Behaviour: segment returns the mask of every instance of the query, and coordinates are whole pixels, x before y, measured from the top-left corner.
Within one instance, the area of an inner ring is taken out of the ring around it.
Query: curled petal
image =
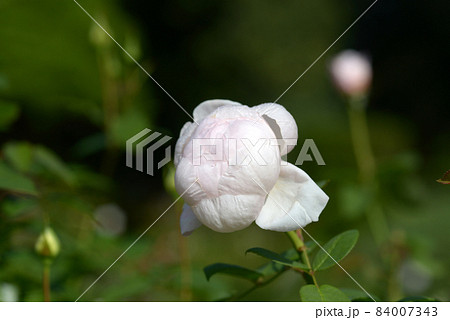
[[[202,225],[201,223],[196,217],[191,208],[191,207],[186,204],[184,204],[183,209],[183,211],[180,217],[180,226],[182,235],[186,236],[190,235],[193,231]]]
[[[231,105],[241,105],[240,103],[229,100],[217,99],[213,99],[215,100],[208,100],[201,103],[194,109],[193,114],[195,121],[199,122],[202,120],[218,108],[222,106]]]
[[[264,229],[283,232],[296,230],[314,221],[318,221],[319,216],[326,205],[329,198],[322,190],[304,171],[289,163],[284,163],[281,167],[280,176],[273,189],[270,191],[265,204],[256,220],[256,224]]]
[[[295,120],[289,112],[282,106],[278,104],[272,103],[267,103],[256,106],[252,109],[256,110],[261,117],[264,118],[275,134],[278,139],[283,139],[282,142],[283,142],[280,146],[281,151],[281,155],[285,155],[292,150],[297,142],[298,134],[298,129]],[[292,140],[287,142],[287,139]]]

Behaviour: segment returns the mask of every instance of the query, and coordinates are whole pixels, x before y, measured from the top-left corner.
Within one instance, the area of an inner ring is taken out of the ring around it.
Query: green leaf
[[[3,162],[0,162],[0,189],[3,189],[15,192],[27,194],[32,195],[37,195],[37,191],[32,180],[15,171],[9,167]]]
[[[50,150],[42,146],[36,146],[34,151],[35,153],[35,160],[39,163],[44,167],[50,172],[54,174],[60,178],[69,185],[73,185],[75,181],[75,177],[72,172],[60,158],[54,153]]]
[[[340,290],[332,286],[328,285],[323,285],[318,288],[314,285],[304,285],[300,290],[300,297],[303,302],[350,302],[350,299]]]
[[[277,274],[286,270],[282,264],[276,263],[272,261],[257,268],[256,271],[261,273],[263,274],[265,278],[276,275]],[[299,253],[293,248],[289,248],[280,255],[289,260],[296,260],[300,259]]]
[[[9,142],[3,146],[3,152],[6,160],[16,169],[21,172],[29,172],[33,161],[33,149],[31,144],[27,142]]]
[[[373,302],[373,301],[364,291],[356,289],[344,288],[340,288],[340,289],[343,293],[347,295],[347,296],[351,301],[364,302]],[[376,296],[372,294],[371,295],[376,301],[380,301],[380,299]]]
[[[8,216],[13,217],[28,213],[29,212],[36,209],[38,205],[36,198],[24,197],[13,197],[9,198],[6,198],[0,201],[0,211]]]
[[[257,271],[245,268],[240,266],[222,263],[215,263],[204,268],[204,272],[208,281],[214,274],[226,274],[245,279],[255,283],[264,275]]]
[[[107,144],[106,138],[103,133],[97,133],[92,135],[91,135],[81,139],[80,141],[76,143],[72,150],[74,155],[80,158],[84,158],[90,156],[99,152],[105,149]]]
[[[312,240],[304,242],[306,247],[307,247],[307,253],[310,254],[316,249],[317,245],[318,244],[314,241]]]
[[[442,184],[450,184],[450,170],[449,170],[443,175],[444,176],[436,181]]]
[[[406,297],[398,301],[401,302],[441,302],[438,299],[424,296],[409,296],[411,297]]]
[[[20,111],[20,109],[18,105],[12,102],[2,101],[0,101],[0,131],[6,131],[14,121],[18,118]]]
[[[336,236],[329,241],[324,245],[323,250],[318,251],[313,261],[313,269],[314,271],[327,269],[344,258],[352,249],[355,245],[358,239],[359,233],[357,230],[350,230],[342,233]],[[333,259],[329,257],[333,257]]]
[[[280,264],[294,268],[298,268],[304,270],[308,270],[310,269],[306,265],[302,263],[297,261],[293,261],[277,253],[263,248],[256,247],[247,250],[246,253],[250,252],[258,255],[265,258],[273,261]]]

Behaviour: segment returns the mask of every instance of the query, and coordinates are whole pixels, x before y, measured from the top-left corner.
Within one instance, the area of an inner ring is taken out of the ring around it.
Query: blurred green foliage
[[[170,179],[174,172],[167,167],[152,178],[125,166],[125,140],[146,127],[176,137],[187,116],[71,1],[44,1],[2,0],[0,8],[0,300],[42,301],[42,261],[34,251],[36,240],[46,225],[50,225],[61,240],[61,252],[52,265],[51,278],[52,300],[73,301],[167,208],[175,197]],[[344,230],[359,229],[361,239],[342,264],[368,291],[384,300],[395,300],[410,294],[449,300],[450,279],[447,273],[450,263],[448,231],[450,200],[448,187],[435,182],[450,165],[449,131],[425,126],[414,118],[401,113],[407,107],[398,103],[402,93],[393,92],[377,79],[403,83],[409,80],[383,67],[384,61],[416,64],[417,60],[374,51],[375,78],[373,96],[368,109],[369,125],[377,166],[375,191],[360,188],[343,100],[333,89],[327,75],[327,55],[279,101],[296,117],[301,139],[314,138],[327,166],[306,163],[301,167],[317,180],[331,179],[326,190],[331,200],[318,223],[308,226],[308,232],[321,243]],[[117,1],[79,1],[117,41],[189,111],[204,99],[227,98],[251,105],[275,100],[336,38],[363,11],[350,0],[342,5],[330,0],[304,2],[287,1],[282,5],[271,1],[247,2],[175,1],[171,2]],[[283,235],[253,227],[230,234],[219,234],[202,227],[187,239],[179,236],[178,217],[182,206],[178,203],[83,296],[82,300],[99,301],[219,300],[246,290],[246,281],[218,275],[207,281],[202,268],[218,261],[227,261],[254,269],[261,267],[261,257],[244,254],[249,247],[263,247],[276,252],[284,251],[291,245]],[[244,297],[249,300],[298,301],[302,279],[291,271],[283,273],[274,281]],[[379,205],[387,217],[390,233],[384,245],[378,246],[369,230],[364,213],[373,202]],[[329,53],[363,42],[359,33],[379,24],[369,16],[345,36]],[[318,282],[356,289],[354,283],[337,267],[320,274]],[[444,119],[437,105],[424,104],[429,115]],[[108,232],[105,216],[124,225]],[[374,18],[393,10],[392,6],[374,8]],[[423,101],[421,90],[408,90],[411,100]],[[388,91],[396,105],[392,105],[380,89]],[[345,294],[355,300],[359,294],[348,289]],[[297,147],[288,159],[292,162],[300,151]],[[320,287],[322,291],[334,294],[331,287]],[[263,272],[273,271],[273,264],[268,264]],[[393,30],[401,38],[403,30]],[[428,141],[423,147],[424,131]]]

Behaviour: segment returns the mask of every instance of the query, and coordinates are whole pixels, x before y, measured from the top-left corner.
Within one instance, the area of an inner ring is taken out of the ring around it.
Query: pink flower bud
[[[334,82],[338,89],[342,91],[345,94],[351,96],[361,95],[366,93],[370,87],[372,79],[372,67],[368,57],[354,50],[347,50],[342,52],[332,59],[330,67],[330,71]]]

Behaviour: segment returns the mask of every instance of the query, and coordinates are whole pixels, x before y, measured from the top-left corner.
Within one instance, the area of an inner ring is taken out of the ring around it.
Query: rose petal
[[[189,159],[183,157],[178,164],[175,174],[175,188],[178,194],[183,194],[183,198],[187,204],[191,206],[196,204],[203,199],[208,196],[204,191],[201,186],[198,180],[198,176],[196,166],[193,166]]]
[[[231,232],[240,230],[246,228],[254,221],[261,209],[264,203],[264,195],[224,195],[217,197],[203,200],[197,205],[191,207],[199,221],[216,232]]]
[[[218,108],[222,106],[229,105],[241,105],[240,103],[229,100],[219,99],[215,99],[213,100],[208,100],[201,103],[194,109],[193,114],[195,121],[199,122],[202,120]]]
[[[256,224],[264,229],[283,232],[295,230],[305,226],[313,221],[317,221],[329,198],[322,190],[304,171],[289,163],[282,165],[279,179],[272,190],[270,192],[265,204],[256,220]]]
[[[280,146],[281,151],[281,155],[285,155],[292,150],[297,142],[298,134],[298,129],[295,120],[289,112],[282,106],[278,104],[272,103],[266,103],[254,107],[253,109],[257,111],[259,115],[265,119],[276,135],[277,139],[283,139],[284,144]],[[287,143],[286,139],[292,139],[291,143]]]
[[[261,194],[265,196],[264,192],[259,186],[254,184],[254,179],[266,190],[271,190],[275,184],[278,178],[280,169],[280,154],[278,148],[269,142],[275,137],[272,131],[267,127],[266,123],[255,122],[252,120],[245,121],[241,120],[230,124],[225,135],[229,138],[227,152],[228,161],[234,160],[234,165],[229,165],[226,171],[222,172],[219,182],[219,194]]]
[[[190,235],[193,231],[202,225],[201,223],[196,217],[190,206],[186,204],[184,204],[183,209],[183,211],[180,217],[180,226],[182,235],[186,236]]]
[[[182,153],[185,146],[191,136],[195,130],[197,126],[196,124],[191,122],[186,122],[180,131],[180,135],[178,140],[177,141],[175,149],[174,160],[175,167],[177,166],[182,156]]]

